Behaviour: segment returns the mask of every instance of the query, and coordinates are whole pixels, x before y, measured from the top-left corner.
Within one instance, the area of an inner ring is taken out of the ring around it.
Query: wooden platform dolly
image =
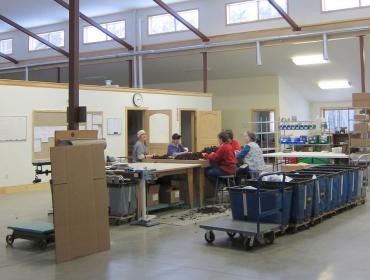
[[[49,243],[54,243],[55,239],[54,230],[54,225],[50,223],[38,222],[31,222],[33,223],[24,224],[13,226],[8,226],[8,228],[14,232],[6,236],[6,241],[7,245],[12,246],[16,238],[17,239],[23,239],[28,240],[35,241],[40,249],[46,249]]]

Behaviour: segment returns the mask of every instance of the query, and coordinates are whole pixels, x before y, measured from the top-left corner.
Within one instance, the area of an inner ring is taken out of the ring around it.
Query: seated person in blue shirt
[[[180,135],[177,133],[176,133],[172,135],[172,143],[169,144],[168,147],[167,155],[170,156],[176,156],[176,155],[181,153],[188,152],[188,149],[182,146],[180,142],[181,140],[181,135]]]

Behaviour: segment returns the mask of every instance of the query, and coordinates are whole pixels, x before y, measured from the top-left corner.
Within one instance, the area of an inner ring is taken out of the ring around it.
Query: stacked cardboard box
[[[180,191],[178,188],[174,187],[162,187],[160,191],[160,202],[170,204],[175,204],[180,202]]]
[[[159,204],[159,195],[160,185],[156,184],[157,185],[151,185],[148,187],[147,194],[147,207],[151,207],[155,206]]]

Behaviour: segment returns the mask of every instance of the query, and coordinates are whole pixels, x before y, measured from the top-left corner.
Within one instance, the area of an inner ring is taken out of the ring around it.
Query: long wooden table
[[[207,160],[187,160],[165,159],[145,159],[145,162],[150,163],[159,163],[180,164],[194,164],[198,165],[198,166],[194,168],[194,184],[199,191],[199,206],[203,207],[204,203],[204,197],[206,180],[205,179],[205,169],[209,167],[210,167],[210,162]]]
[[[188,196],[187,201],[189,203],[190,207],[194,207],[194,169],[200,169],[200,164],[196,164],[166,163],[144,162],[140,163],[132,163],[128,165],[133,168],[133,172],[129,172],[122,170],[109,170],[108,172],[124,176],[131,175],[135,174],[140,175],[140,183],[138,199],[138,208],[139,218],[145,220],[147,216],[146,201],[146,175],[154,176],[155,178],[159,178],[167,176],[178,175],[186,175],[187,177]]]

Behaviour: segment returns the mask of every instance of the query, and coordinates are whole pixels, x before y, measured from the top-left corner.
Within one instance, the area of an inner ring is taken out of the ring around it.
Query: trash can
[[[233,219],[253,222],[257,222],[258,210],[258,197],[256,188],[258,184],[256,180],[249,180],[246,182],[247,186],[241,187],[235,187],[229,188],[230,201]],[[280,190],[281,184],[280,182],[264,182],[260,189],[260,201],[261,212],[263,212],[275,209],[281,209],[282,204],[282,194]],[[284,205],[282,213],[276,214],[261,218],[259,222],[288,225],[290,221],[291,206],[292,198],[292,187],[285,187],[284,192]]]
[[[130,215],[135,214],[137,210],[137,181],[134,179],[128,179],[118,175],[107,175],[107,182],[109,193],[109,215],[111,216],[122,217]]]

